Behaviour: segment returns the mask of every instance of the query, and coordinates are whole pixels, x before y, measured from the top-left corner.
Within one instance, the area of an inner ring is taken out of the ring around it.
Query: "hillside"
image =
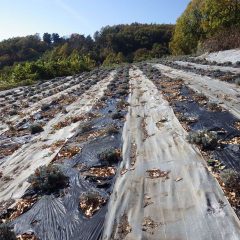
[[[209,62],[205,59],[186,58],[181,61],[161,60],[130,65],[108,69],[99,69],[71,77],[56,78],[36,85],[0,92],[2,103],[0,107],[1,118],[0,187],[0,222],[9,222],[20,239],[70,239],[188,239],[208,239],[236,240],[240,238],[239,180],[240,118],[239,98],[240,90],[238,86],[240,67],[227,62],[228,66]]]
[[[151,58],[158,58],[169,54],[169,43],[171,39],[174,25],[154,24],[142,24],[134,23],[130,25],[124,25],[108,26],[103,28],[94,34],[94,38],[78,34],[73,34],[69,37],[62,38],[56,33],[53,34],[45,33],[42,40],[37,34],[33,36],[21,37],[11,39],[0,42],[0,89],[7,89],[15,86],[30,85],[38,80],[46,80],[51,78],[71,75],[80,73],[84,71],[89,71],[98,66],[102,65],[107,66],[127,62],[140,61]]]

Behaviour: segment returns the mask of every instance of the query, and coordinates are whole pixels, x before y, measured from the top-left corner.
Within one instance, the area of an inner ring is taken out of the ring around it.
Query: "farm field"
[[[0,92],[0,223],[8,223],[14,230],[18,239],[30,240],[113,239],[199,239],[240,240],[240,191],[239,186],[240,174],[240,67],[235,60],[227,64],[220,62],[210,62],[210,56],[205,59],[189,58],[180,61],[170,60],[159,60],[126,65],[107,69],[101,68],[74,76],[57,78],[30,86]]]

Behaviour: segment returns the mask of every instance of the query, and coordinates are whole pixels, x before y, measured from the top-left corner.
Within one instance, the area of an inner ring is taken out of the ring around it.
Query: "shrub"
[[[47,104],[42,104],[41,109],[42,111],[46,111],[50,109],[50,106]]]
[[[240,179],[240,174],[232,170],[228,169],[222,172],[220,176],[221,176],[221,180],[222,180],[224,184],[226,189],[231,192],[235,192],[239,198],[240,192],[240,183],[239,185]]]
[[[0,224],[0,240],[15,240],[17,239],[15,234],[8,225],[4,224]]]
[[[43,128],[40,124],[34,124],[30,126],[31,135],[32,134],[34,134],[39,133],[45,130]]]
[[[208,149],[214,149],[217,145],[218,140],[217,135],[215,132],[209,131],[203,130],[205,131],[192,132],[191,131],[187,137],[187,140],[191,143],[198,144],[196,145],[201,145],[203,148]]]
[[[124,116],[119,112],[112,114],[112,118],[113,120],[118,119],[122,119]]]
[[[68,184],[68,177],[66,177],[56,165],[51,165],[47,166],[42,166],[35,170],[34,174],[33,174],[28,178],[28,182],[31,183],[32,188],[36,191],[42,193],[51,194],[52,192],[56,192],[61,189],[67,186]]]
[[[121,153],[119,149],[109,149],[111,150],[106,150],[101,153],[100,153],[98,157],[99,157],[100,161],[111,163],[116,163],[120,161],[121,159]]]
[[[213,52],[218,51],[232,49],[240,47],[240,33],[239,28],[232,26],[234,27],[228,28],[224,28],[219,31],[218,31],[212,36],[207,39],[203,44],[203,50]]]

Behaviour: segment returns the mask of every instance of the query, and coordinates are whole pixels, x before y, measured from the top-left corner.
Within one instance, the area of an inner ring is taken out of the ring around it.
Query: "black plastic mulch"
[[[106,210],[107,212],[107,203],[90,218],[86,217],[79,208],[79,199],[82,194],[92,192],[96,192],[106,199],[109,199],[114,182],[114,177],[105,177],[104,184],[100,184],[96,179],[87,177],[81,173],[91,167],[100,166],[105,166],[100,161],[98,157],[104,150],[122,148],[122,130],[124,123],[124,119],[112,119],[112,115],[116,111],[116,105],[120,98],[116,98],[116,93],[114,89],[111,96],[107,96],[104,107],[99,109],[100,117],[96,118],[91,121],[92,131],[110,126],[112,124],[117,125],[120,133],[110,134],[88,141],[79,143],[82,147],[82,151],[71,159],[65,160],[60,166],[65,175],[69,177],[69,186],[62,191],[59,195],[47,195],[43,196],[34,204],[32,208],[13,221],[11,224],[14,228],[14,231],[18,234],[33,232],[40,240],[71,240],[75,239],[88,240],[96,240],[100,238],[102,231]],[[128,67],[119,70],[117,77],[113,81],[117,86],[119,81],[125,83],[128,89]],[[28,190],[25,197],[32,197],[34,193]],[[118,110],[124,117],[127,112],[126,108],[123,110]],[[68,141],[73,143],[78,134]],[[120,97],[126,100],[128,93]],[[82,164],[84,167],[80,170],[76,167]],[[118,163],[110,164],[117,169]],[[94,112],[97,110],[91,110]]]
[[[194,100],[192,95],[193,91],[186,86],[184,84],[180,89],[180,95],[187,97],[187,100],[181,101],[176,100],[171,102],[173,109],[175,113],[179,113],[184,116],[191,117],[197,117],[198,121],[188,125],[191,131],[205,130],[214,131],[218,132],[218,139],[226,141],[230,140],[235,137],[240,136],[240,131],[235,128],[234,124],[240,120],[227,111],[216,112],[214,111],[209,111],[206,106],[202,106]],[[228,168],[232,169],[240,173],[240,144],[219,144],[219,146],[214,150],[208,152],[212,158],[220,161],[224,165]],[[149,77],[160,91],[164,89],[161,88],[161,81],[166,78],[162,78],[160,71],[147,64],[143,64],[145,65],[141,65],[141,69],[147,77]],[[172,82],[176,80],[171,79]]]

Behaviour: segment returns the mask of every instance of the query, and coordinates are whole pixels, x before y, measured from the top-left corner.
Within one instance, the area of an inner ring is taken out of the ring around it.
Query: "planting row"
[[[30,176],[28,180],[30,186],[22,198],[11,208],[11,200],[1,204],[1,222],[8,223],[0,226],[10,236],[14,234],[23,237],[27,236],[31,239],[98,239],[101,235],[108,201],[114,181],[114,177],[117,171],[119,161],[121,161],[121,137],[123,124],[128,105],[126,101],[129,92],[128,87],[128,67],[119,69],[117,74],[113,80],[109,83],[103,95],[90,111],[85,114],[82,119],[78,119],[78,130],[68,141],[63,144],[58,141],[50,145],[46,144],[42,147],[54,150],[58,145],[63,146],[50,164],[36,169],[34,174]],[[54,127],[57,130],[64,129],[67,123],[62,122]],[[12,239],[16,239],[15,235]]]
[[[171,105],[178,119],[181,123],[185,130],[189,132],[187,139],[190,143],[195,144],[200,148],[202,153],[207,161],[209,168],[220,183],[235,211],[240,218],[240,210],[239,206],[240,200],[239,182],[240,162],[240,121],[235,117],[216,103],[211,101],[202,93],[197,93],[187,87],[181,79],[171,79],[161,74],[159,70],[142,64],[142,68],[145,73],[154,83]]]

